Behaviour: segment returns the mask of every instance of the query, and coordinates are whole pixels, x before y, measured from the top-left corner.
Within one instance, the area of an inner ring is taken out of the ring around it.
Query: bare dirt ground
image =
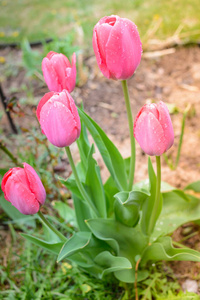
[[[185,131],[180,161],[177,170],[171,171],[163,159],[162,164],[162,179],[174,186],[181,188],[192,182],[200,179],[200,48],[196,46],[185,48],[175,48],[174,53],[167,55],[150,58],[145,58],[145,54],[138,69],[133,78],[128,81],[131,103],[133,113],[134,117],[142,105],[149,101],[157,101],[161,100],[171,105],[175,105],[178,111],[176,114],[172,114],[172,119],[175,135],[175,142],[173,147],[167,153],[175,160],[181,129],[181,122],[184,109],[190,104],[191,106],[186,122]],[[129,156],[130,150],[128,124],[122,90],[120,82],[105,79],[101,74],[96,64],[95,57],[85,58],[85,72],[88,78],[84,85],[77,87],[74,91],[72,95],[78,105],[83,101],[86,112],[102,127],[121,152],[124,157]],[[29,117],[25,114],[23,118],[15,116],[14,120],[17,126],[27,127],[32,126],[38,126],[35,118],[30,116],[32,110],[45,92],[48,92],[47,87],[42,83],[35,79],[32,81],[33,87],[34,103],[25,105],[23,109],[29,113]],[[6,95],[10,97],[15,96],[19,98],[23,96],[23,91],[17,91],[16,87],[21,86],[23,82],[29,86],[29,79],[25,78],[25,70],[21,70],[16,76],[11,76],[3,79],[2,85]],[[179,262],[170,264],[179,280],[187,278],[200,280],[199,274],[200,268],[200,263]],[[147,157],[137,144],[136,182],[147,177]],[[191,232],[197,231],[195,237],[187,240],[185,244],[200,251],[200,232],[199,227],[193,227]],[[10,50],[6,49],[0,51],[0,56],[11,57],[21,59],[21,53],[16,50]],[[3,116],[1,120],[2,135],[8,135],[10,131],[6,116]],[[177,241],[181,239],[183,228],[180,228],[174,235]],[[108,172],[102,168],[104,179]]]

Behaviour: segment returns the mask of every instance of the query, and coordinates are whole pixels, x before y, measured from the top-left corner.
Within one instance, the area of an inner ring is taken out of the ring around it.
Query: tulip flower
[[[131,77],[134,73],[140,62],[141,58],[142,50],[142,46],[139,34],[136,26],[133,22],[128,19],[117,16],[118,15],[104,16],[95,26],[93,32],[93,47],[96,57],[98,65],[101,71],[105,77],[114,79],[125,80]]]
[[[156,156],[160,156],[165,152],[173,145],[174,139],[174,134],[171,120],[167,106],[161,101],[157,104],[153,103],[154,104],[147,104],[143,106],[137,115],[134,124],[134,135],[136,139],[145,153],[151,156],[155,155]]]
[[[67,91],[68,90],[64,90],[60,93],[54,92],[50,92],[44,95],[40,101],[37,108],[37,117],[41,126],[42,131],[46,136],[49,141],[54,145],[58,147],[65,147],[69,146],[79,137],[81,129],[80,119],[78,113],[76,106],[73,99]]]
[[[45,81],[50,91],[59,92],[60,92],[64,89],[68,90],[68,92],[72,92],[74,89],[76,81],[76,57],[75,53],[73,53],[72,60],[72,64],[71,64],[66,56],[60,53],[55,53],[57,52],[50,51],[47,56],[43,59],[42,64],[42,69]]]
[[[9,170],[3,177],[1,187],[4,194],[5,199],[18,209],[21,213],[26,215],[35,214],[39,211],[41,205],[45,203],[46,193],[44,187],[39,177],[33,168],[27,163],[23,163],[24,168],[16,167]]]

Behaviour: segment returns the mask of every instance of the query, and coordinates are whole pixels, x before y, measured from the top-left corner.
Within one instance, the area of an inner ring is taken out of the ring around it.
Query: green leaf
[[[115,277],[120,281],[128,283],[134,283],[135,281],[135,271],[133,267],[131,270],[123,270],[114,272]],[[142,281],[148,277],[149,273],[147,270],[138,270],[137,275],[137,282],[138,282]]]
[[[142,257],[141,264],[145,264],[146,262],[151,260],[156,261],[160,260],[173,261],[196,261],[200,262],[200,252],[187,248],[174,248],[172,245],[172,241],[170,237],[166,236],[167,237],[162,237],[160,238],[154,243],[148,247],[147,248],[144,253]]]
[[[150,197],[146,198],[142,207],[142,211],[141,228],[144,234],[146,235],[150,235],[152,233],[150,232],[149,231],[149,225],[152,214],[153,208],[155,204],[156,198],[156,177],[151,161],[151,160],[149,157],[148,164],[148,169],[150,189]],[[154,223],[155,224],[160,213],[162,208],[162,201],[160,201],[160,206],[157,212],[157,214],[155,218]]]
[[[73,227],[77,227],[76,219],[75,215],[75,211],[70,206],[63,202],[59,201],[53,201],[52,204],[54,208],[55,209],[56,209],[59,214],[65,221],[66,222],[73,226]]]
[[[87,166],[87,157],[90,150],[90,146],[87,133],[86,127],[82,120],[81,121],[81,132],[78,140],[77,141],[78,148],[79,150],[81,161],[84,167],[84,168],[86,172]]]
[[[114,196],[116,200],[115,203],[114,208],[116,220],[117,220],[123,224],[130,227],[134,227],[138,223],[140,214],[140,208],[143,202],[149,195],[149,194],[140,191],[134,190],[135,191],[127,192],[120,192],[118,193]]]
[[[58,262],[78,252],[82,249],[86,247],[89,243],[91,239],[92,235],[91,232],[77,232],[64,244],[58,256],[57,260]]]
[[[137,227],[133,228],[128,227],[114,220],[110,219],[90,219],[86,223],[94,235],[99,239],[104,241],[114,250],[116,255],[127,258],[134,266],[135,264],[135,256],[140,255],[147,244],[148,240]]]
[[[78,226],[81,231],[90,231],[88,227],[84,221],[92,218],[92,215],[90,209],[89,209],[87,204],[85,203],[78,197],[74,194],[72,194],[73,201],[75,209],[76,218]]]
[[[174,192],[169,192],[167,193],[163,193],[163,208],[158,220],[155,228],[151,238],[152,242],[153,241],[160,236],[162,236],[171,233],[180,226],[185,223],[192,221],[198,220],[200,216],[200,200],[192,195],[187,194],[187,198],[191,201],[186,201],[183,197]]]
[[[104,267],[104,271],[102,273],[102,277],[112,272],[119,271],[119,270],[132,269],[132,266],[130,261],[124,257],[115,256],[113,255],[108,251],[103,251],[105,252],[101,252],[100,254],[96,256],[95,261],[98,264],[103,267]]]
[[[200,180],[195,182],[194,182],[186,186],[184,190],[193,190],[195,192],[200,193]]]
[[[61,243],[49,243],[38,238],[32,236],[28,234],[21,233],[22,238],[23,237],[27,240],[43,248],[48,251],[53,252],[53,253],[58,255],[58,254],[60,251],[64,243],[60,242]]]
[[[106,202],[107,212],[108,217],[111,217],[113,214],[114,200],[115,202],[114,195],[116,194],[120,191],[119,190],[116,186],[114,181],[112,177],[110,176],[107,180],[105,184],[104,185],[104,189],[106,198]]]
[[[35,228],[35,226],[36,226],[34,217],[29,215],[24,215],[17,210],[9,201],[5,200],[4,195],[3,197],[3,193],[0,197],[0,205],[5,212],[14,222],[18,224],[18,225],[23,227],[25,225],[29,227],[31,227]]]
[[[79,108],[78,111],[82,121],[83,121],[86,126],[90,132],[98,148],[107,167],[117,186],[120,190],[128,190],[127,178],[126,174],[125,165],[124,161],[120,153],[113,143],[110,140],[102,129],[84,112]]]
[[[88,155],[87,162],[87,167],[86,180],[86,184],[88,188],[88,193],[91,199],[98,211],[101,217],[105,217],[107,216],[106,207],[106,201],[102,182],[100,174],[100,169],[92,155],[93,155],[94,151],[94,146],[93,144]]]

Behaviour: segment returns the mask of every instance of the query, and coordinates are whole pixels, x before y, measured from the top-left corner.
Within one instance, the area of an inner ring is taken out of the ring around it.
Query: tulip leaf
[[[133,268],[129,270],[123,270],[114,272],[115,277],[120,281],[128,283],[134,283],[135,281],[135,269]],[[148,277],[149,273],[147,270],[138,270],[137,275],[137,282],[138,282],[142,281]]]
[[[174,192],[170,192],[166,193],[163,193],[163,208],[161,214],[158,219],[157,223],[151,237],[151,241],[155,241],[159,237],[171,233],[180,226],[185,223],[197,220],[200,218],[200,200],[192,195],[187,194],[188,199],[189,197],[190,202],[186,201],[182,196]]]
[[[149,157],[148,164],[149,183],[150,193],[151,195],[145,200],[143,205],[142,207],[142,211],[141,228],[144,234],[147,235],[151,235],[152,232],[149,232],[149,226],[152,214],[153,209],[155,204],[156,198],[156,177],[151,161],[151,160]],[[155,226],[157,219],[162,209],[162,200],[160,202],[160,206],[158,209],[157,214],[154,220],[153,221]],[[162,199],[162,195],[161,198]]]
[[[112,272],[119,271],[119,270],[132,269],[132,267],[131,263],[127,258],[123,257],[116,256],[112,255],[109,251],[106,251],[102,252],[98,255],[97,255],[94,262],[103,267],[104,267],[104,271],[102,273],[102,277]]]
[[[88,187],[88,193],[90,197],[97,209],[101,217],[106,217],[107,214],[106,209],[106,202],[105,195],[101,178],[100,173],[100,169],[92,155],[93,155],[94,151],[94,146],[93,144],[88,155],[87,162],[87,166],[86,180],[86,184]]]
[[[55,243],[49,243],[38,238],[32,236],[28,234],[21,233],[21,236],[25,238],[27,240],[43,248],[48,251],[53,252],[53,253],[58,255],[64,243],[63,242]]]
[[[175,248],[172,246],[172,242],[171,237],[167,236],[166,237],[162,237],[160,238],[146,249],[142,257],[141,264],[145,264],[146,262],[151,260],[156,261],[160,260],[171,261],[176,261],[174,260],[183,261],[196,261],[200,262],[200,252],[187,248]]]
[[[92,218],[91,212],[89,208],[87,207],[89,206],[78,197],[74,194],[72,194],[73,201],[75,209],[76,218],[78,226],[81,231],[90,231],[88,227],[85,222],[85,220]]]
[[[197,193],[200,193],[200,180],[195,182],[194,182],[186,186],[184,190],[192,190]]]
[[[75,215],[75,211],[70,206],[63,202],[59,201],[53,201],[52,204],[54,208],[65,221],[67,223],[74,227],[78,227],[77,226]]]
[[[114,250],[116,255],[121,256],[126,258],[135,266],[135,256],[140,255],[144,249],[148,242],[147,236],[144,236],[138,227],[132,228],[126,226],[114,220],[110,219],[93,219],[86,221],[86,223],[94,235],[99,239],[104,241]]]
[[[107,180],[104,185],[104,188],[106,200],[107,213],[108,217],[111,217],[113,214],[114,200],[115,202],[114,195],[116,194],[120,191],[119,190],[116,186],[114,181],[112,177],[110,176]]]
[[[130,227],[134,227],[138,223],[140,214],[140,208],[143,203],[143,202],[149,195],[149,193],[145,193],[140,191],[134,190],[135,191],[127,192],[120,192],[118,193],[114,196],[116,200],[115,203],[114,207],[115,215],[116,220],[117,220],[123,224]]]
[[[85,170],[86,170],[87,166],[87,162],[86,164],[88,154],[90,150],[90,146],[87,133],[86,127],[82,120],[81,121],[81,132],[79,137],[77,141],[77,143],[79,150],[81,161],[83,165]]]
[[[89,244],[90,240],[92,236],[91,232],[77,232],[64,244],[58,256],[57,260],[58,262],[78,252]]]
[[[103,130],[83,111],[79,108],[78,111],[82,121],[83,121],[86,126],[91,134],[98,148],[107,167],[117,186],[120,190],[128,190],[127,178],[126,174],[125,165],[124,161],[120,153],[116,147],[107,136]]]

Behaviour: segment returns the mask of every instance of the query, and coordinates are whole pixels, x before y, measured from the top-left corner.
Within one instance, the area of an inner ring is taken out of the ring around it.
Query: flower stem
[[[99,213],[94,204],[89,197],[86,192],[79,178],[74,162],[72,157],[71,152],[69,147],[65,147],[68,158],[76,181],[76,183],[83,198],[90,208],[91,208],[95,215],[95,217],[99,217]]]
[[[42,222],[51,230],[63,241],[66,242],[67,240],[67,238],[61,233],[52,225],[50,223],[45,217],[42,213],[41,211],[37,211],[39,212],[37,213]]]
[[[129,130],[131,145],[131,155],[130,166],[129,177],[128,186],[129,190],[132,190],[132,186],[134,181],[135,165],[135,139],[133,133],[133,120],[131,108],[129,96],[127,82],[126,80],[122,80],[122,84],[125,101],[127,113],[129,126]]]
[[[181,150],[183,139],[184,134],[185,124],[186,117],[191,106],[191,104],[188,104],[188,105],[185,110],[183,116],[182,122],[181,133],[179,142],[177,154],[174,168],[175,170],[177,167],[179,162]]]
[[[156,223],[156,220],[160,203],[160,197],[161,179],[161,163],[160,156],[156,156],[157,175],[156,182],[156,191],[154,207],[153,208],[149,225],[149,233],[151,234],[153,230]]]

